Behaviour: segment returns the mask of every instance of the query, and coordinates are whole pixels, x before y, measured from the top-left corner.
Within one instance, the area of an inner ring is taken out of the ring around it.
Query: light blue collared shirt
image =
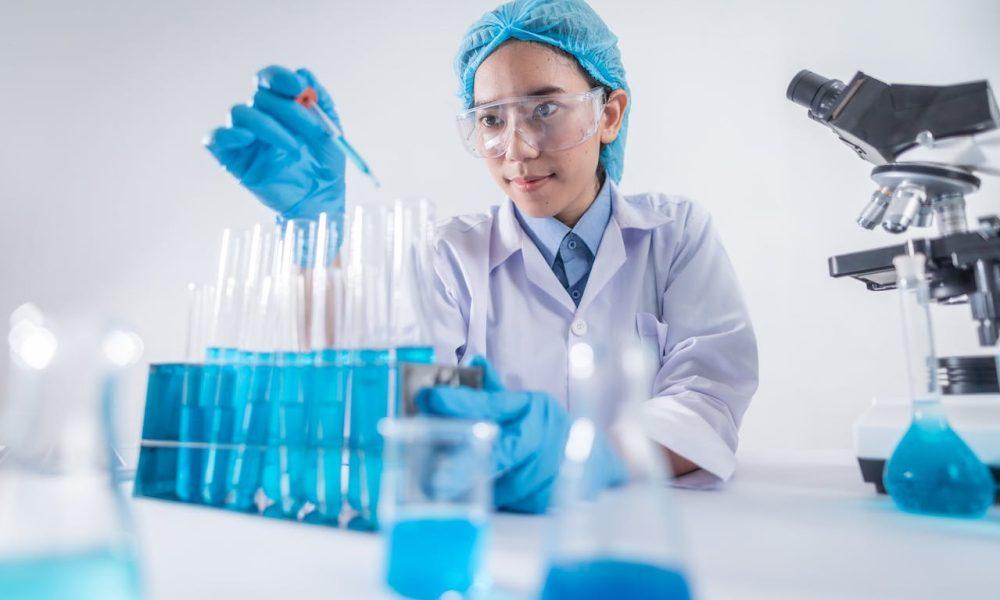
[[[524,215],[515,207],[515,213],[521,226],[535,244],[575,303],[579,305],[597,252],[612,213],[610,187],[607,176],[604,183],[592,204],[572,229],[553,217],[532,217]]]

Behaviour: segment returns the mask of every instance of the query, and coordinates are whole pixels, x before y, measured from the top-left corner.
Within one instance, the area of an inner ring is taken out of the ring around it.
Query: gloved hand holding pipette
[[[571,422],[570,414],[554,399],[544,392],[506,390],[495,370],[484,358],[476,356],[469,365],[483,368],[483,390],[460,387],[436,387],[422,390],[414,400],[421,413],[464,419],[494,421],[499,427],[499,434],[493,454],[494,503],[498,508],[519,512],[540,513],[546,510],[562,461]],[[626,480],[625,468],[601,433],[595,439],[588,485],[598,488],[619,485]],[[471,477],[456,473],[455,481],[472,481]]]
[[[307,69],[299,69],[294,72],[281,66],[270,66],[257,73],[257,90],[250,106],[238,105],[231,108],[231,126],[218,128],[211,133],[206,141],[206,147],[220,163],[267,206],[284,218],[316,218],[324,211],[340,224],[342,220],[345,192],[345,156],[339,119],[329,94]],[[306,97],[316,99],[308,107],[296,99],[313,89]],[[331,123],[336,127],[339,137],[334,137],[329,129]]]

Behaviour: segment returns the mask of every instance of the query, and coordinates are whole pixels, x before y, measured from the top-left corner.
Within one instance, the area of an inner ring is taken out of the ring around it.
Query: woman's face
[[[627,99],[622,91],[615,91],[601,118],[597,133],[575,147],[557,151],[540,151],[530,146],[517,133],[513,136],[504,155],[484,160],[494,180],[524,214],[534,217],[555,217],[572,227],[590,205],[598,190],[597,168],[601,143],[611,143],[617,136]],[[588,92],[591,88],[580,67],[572,58],[562,55],[544,44],[512,41],[499,46],[478,68],[474,80],[474,103],[480,105],[507,98],[533,95]]]

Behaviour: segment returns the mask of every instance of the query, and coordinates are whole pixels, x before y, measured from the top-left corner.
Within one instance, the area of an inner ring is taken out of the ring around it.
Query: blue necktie
[[[553,271],[560,282],[570,295],[574,302],[578,306],[582,297],[594,258],[588,247],[579,236],[571,231],[563,238],[553,265]]]

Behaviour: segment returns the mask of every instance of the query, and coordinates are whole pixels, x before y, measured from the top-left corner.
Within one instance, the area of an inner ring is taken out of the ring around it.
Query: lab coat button
[[[582,336],[586,334],[588,330],[588,326],[586,322],[582,319],[578,319],[573,322],[571,326],[571,330],[575,335]]]

